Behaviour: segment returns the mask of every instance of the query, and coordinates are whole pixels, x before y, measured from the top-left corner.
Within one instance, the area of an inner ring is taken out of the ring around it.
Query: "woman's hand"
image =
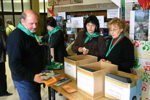
[[[84,46],[83,51],[84,56],[85,55],[88,54],[89,50],[90,49],[86,49]]]
[[[101,59],[99,62],[103,61],[103,62],[107,61],[105,59]]]
[[[78,50],[79,52],[85,54],[83,55],[88,54],[89,50],[90,49],[86,49],[85,47],[79,47]]]
[[[105,62],[108,63],[112,64],[111,63],[111,61],[106,60]]]
[[[83,47],[79,47],[78,50],[78,52],[81,52],[79,53],[83,52]]]
[[[104,59],[99,60],[107,63],[110,63],[111,65],[111,61]]]

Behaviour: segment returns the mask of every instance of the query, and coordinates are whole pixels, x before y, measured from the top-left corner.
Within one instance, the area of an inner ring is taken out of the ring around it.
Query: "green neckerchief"
[[[96,32],[90,35],[87,31],[86,33],[87,36],[84,42],[85,45],[90,39],[91,41],[92,37],[97,37],[101,35]]]
[[[41,38],[36,35],[36,33],[32,33],[27,29],[20,23],[17,25],[17,27],[28,35],[32,37],[34,37],[39,40],[40,44],[42,42]]]
[[[53,34],[61,29],[59,28],[61,27],[57,26],[51,31],[48,31],[49,37],[48,41],[50,41],[50,39],[52,35]]]
[[[112,47],[112,44],[114,39],[112,39],[110,44],[109,47],[109,48],[106,54],[106,58],[110,53],[111,51],[121,38],[124,37],[124,34],[121,34],[117,40]]]

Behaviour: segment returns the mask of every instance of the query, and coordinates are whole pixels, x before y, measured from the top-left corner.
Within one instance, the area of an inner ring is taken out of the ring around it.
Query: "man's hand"
[[[43,79],[42,79],[39,77],[45,73],[38,73],[40,74],[35,74],[34,79],[35,82],[39,83],[43,83]]]

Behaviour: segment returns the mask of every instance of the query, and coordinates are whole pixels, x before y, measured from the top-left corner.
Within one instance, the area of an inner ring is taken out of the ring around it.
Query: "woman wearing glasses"
[[[104,38],[101,35],[100,37],[99,31],[100,33],[99,26],[99,22],[96,16],[92,15],[90,16],[85,20],[84,27],[84,31],[79,33],[78,34],[76,39],[72,47],[73,52],[77,53],[78,54],[83,54],[87,55],[86,54],[90,55],[97,56],[99,60],[105,56],[106,48],[106,46]]]
[[[100,59],[103,61],[111,63],[118,65],[118,69],[122,71],[130,73],[131,72],[131,68],[133,68],[134,62],[134,49],[133,45],[129,39],[125,36],[124,35],[126,27],[126,24],[124,20],[118,18],[114,18],[108,22],[109,33],[111,34],[112,38],[110,41],[108,45],[107,51],[105,57],[105,59]]]

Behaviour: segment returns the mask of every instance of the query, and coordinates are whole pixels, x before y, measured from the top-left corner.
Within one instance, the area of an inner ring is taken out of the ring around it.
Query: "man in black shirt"
[[[40,41],[40,38],[35,34],[38,24],[38,17],[36,13],[31,10],[27,10],[21,14],[21,20],[17,27],[9,36],[7,40],[7,48],[9,60],[9,65],[11,70],[12,76],[13,81],[15,86],[16,87],[20,97],[20,100],[41,100],[40,91],[40,84],[38,83],[43,83],[43,79],[40,78],[40,76],[44,74],[40,71],[44,68],[43,61],[43,46],[40,46],[37,41],[37,40]]]

